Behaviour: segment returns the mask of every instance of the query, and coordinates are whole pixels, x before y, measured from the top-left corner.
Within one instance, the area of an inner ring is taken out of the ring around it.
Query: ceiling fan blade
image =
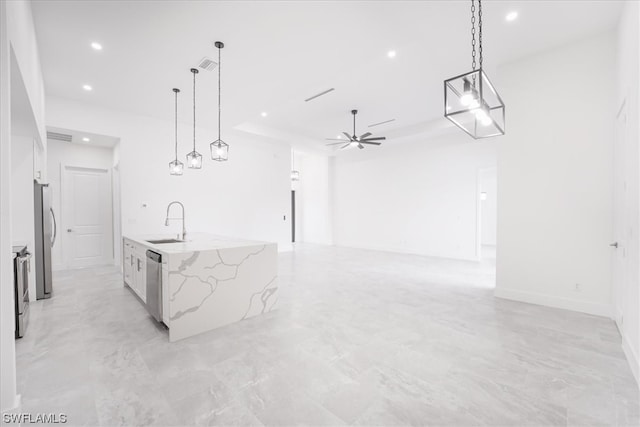
[[[369,132],[368,132],[364,134],[359,137],[362,141],[362,139],[366,139],[369,136],[373,134]]]
[[[342,149],[343,149],[348,147],[352,144],[350,142],[346,144],[339,148]]]
[[[342,138],[325,138],[325,140],[334,141],[346,141]]]
[[[347,132],[343,132],[343,134],[349,139],[347,140],[351,140],[353,139],[351,135],[350,136]]]
[[[386,140],[386,137],[373,137],[375,138],[369,138],[363,140],[365,141],[377,141]]]
[[[339,142],[327,143],[325,145],[329,146],[342,144],[345,142],[343,141]]]
[[[358,146],[359,149],[364,149],[364,146],[363,145],[359,143]]]
[[[359,142],[362,144],[379,145],[381,145],[381,143],[379,142],[361,141]]]

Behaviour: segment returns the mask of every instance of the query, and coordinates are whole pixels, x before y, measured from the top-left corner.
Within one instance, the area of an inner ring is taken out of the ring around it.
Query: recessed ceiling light
[[[261,115],[263,117],[267,117],[268,113],[267,115],[267,112],[262,112]]]
[[[96,42],[92,42],[91,45],[91,47],[95,50],[99,51],[103,49],[102,45],[100,43]]]
[[[88,85],[89,84],[85,84],[81,87],[86,91],[92,91],[92,86]]]
[[[506,16],[505,19],[509,22],[516,20],[518,16],[518,12],[516,11],[511,11],[513,12],[509,12]]]
[[[392,50],[388,52],[387,55],[390,58],[394,58],[396,55],[396,51]]]
[[[90,140],[91,139],[87,137],[83,137],[82,140],[84,142],[89,142]]]
[[[342,139],[343,137],[344,136],[340,134],[338,135],[337,136],[338,139]]]

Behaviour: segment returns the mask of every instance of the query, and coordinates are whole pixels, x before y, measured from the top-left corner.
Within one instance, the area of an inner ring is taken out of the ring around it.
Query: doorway
[[[292,243],[296,243],[296,231],[295,233],[296,227],[296,194],[295,190],[291,190],[291,227]]]
[[[83,268],[113,263],[113,246],[112,191],[110,171],[106,169],[79,167],[65,165],[63,171],[62,195],[63,213],[63,220],[62,235],[64,251],[64,262],[67,268]]]
[[[497,231],[497,172],[496,168],[483,168],[478,170],[478,194],[477,201],[478,207],[477,236],[477,249],[478,259],[484,261],[491,261],[495,263],[496,255]]]

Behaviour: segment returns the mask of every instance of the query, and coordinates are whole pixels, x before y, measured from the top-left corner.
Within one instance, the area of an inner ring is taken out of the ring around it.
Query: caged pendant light
[[[472,71],[449,79],[444,81],[445,107],[444,116],[472,137],[478,139],[501,135],[505,135],[505,105],[495,88],[489,80],[483,69],[482,22],[482,0],[478,0],[478,48],[476,52],[476,4],[475,0],[471,0],[472,67]],[[476,68],[476,53],[477,53],[480,67]]]
[[[193,75],[193,151],[187,154],[186,159],[188,168],[195,169],[202,169],[202,155],[196,151],[196,75],[198,72],[198,70],[194,68],[189,69]]]
[[[177,104],[178,104],[177,100],[178,94],[180,90],[174,87],[173,91],[175,95],[175,160],[170,162],[169,165],[170,175],[183,175],[183,163],[179,161],[177,156],[178,138],[177,123],[178,125],[177,114]]]
[[[212,159],[218,161],[227,161],[228,157],[229,145],[221,140],[221,49],[224,48],[224,43],[216,40],[215,45],[218,50],[218,121],[218,139],[210,144],[211,154]]]

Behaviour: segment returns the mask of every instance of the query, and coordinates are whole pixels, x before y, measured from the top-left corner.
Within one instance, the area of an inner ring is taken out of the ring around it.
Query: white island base
[[[277,267],[277,244],[273,243],[245,241],[201,234],[187,237],[187,242],[163,244],[152,244],[146,241],[157,239],[158,236],[139,238],[125,238],[125,244],[140,245],[162,255],[163,321],[169,329],[169,341],[175,341],[208,331],[229,324],[268,312],[276,308],[278,300]]]

